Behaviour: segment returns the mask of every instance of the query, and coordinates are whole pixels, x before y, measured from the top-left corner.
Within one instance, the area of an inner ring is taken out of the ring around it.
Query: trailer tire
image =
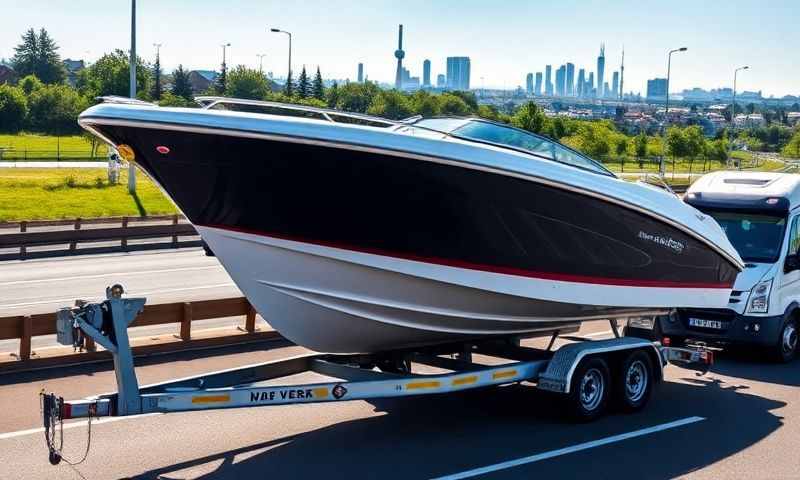
[[[575,371],[571,381],[571,386],[568,401],[569,414],[572,419],[579,422],[586,422],[591,421],[601,416],[605,413],[608,404],[609,394],[611,389],[610,374],[607,362],[602,357],[589,357],[581,362]]]
[[[655,374],[651,358],[647,353],[641,350],[634,350],[628,354],[620,366],[619,372],[614,381],[614,404],[622,412],[630,413],[638,411],[645,407],[652,395],[655,380]]]

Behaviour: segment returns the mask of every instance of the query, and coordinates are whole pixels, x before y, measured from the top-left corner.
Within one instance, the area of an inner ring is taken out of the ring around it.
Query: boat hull
[[[295,342],[321,352],[369,352],[483,336],[532,333],[590,319],[603,318],[627,309],[680,307],[711,308],[727,304],[737,268],[698,238],[640,211],[570,188],[555,186],[543,179],[483,169],[469,163],[370,146],[336,143],[262,133],[151,122],[124,122],[82,117],[82,123],[116,144],[130,145],[140,166],[165,190],[198,229],[242,291],[273,327]]]

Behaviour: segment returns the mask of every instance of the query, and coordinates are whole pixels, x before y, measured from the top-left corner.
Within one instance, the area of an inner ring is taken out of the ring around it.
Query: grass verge
[[[57,136],[20,133],[22,134],[0,134],[0,150],[3,150],[2,160],[46,159],[59,159],[63,160],[76,159],[83,159],[91,157],[91,145],[85,138],[78,135],[68,136]],[[98,158],[105,159],[107,154],[106,145],[100,141],[96,154]]]
[[[130,195],[127,190],[127,172],[123,171],[119,185],[108,185],[106,169],[16,168],[0,168],[0,221],[39,220],[49,219],[155,215],[176,213],[176,208],[146,176],[140,171],[137,177],[137,195]]]

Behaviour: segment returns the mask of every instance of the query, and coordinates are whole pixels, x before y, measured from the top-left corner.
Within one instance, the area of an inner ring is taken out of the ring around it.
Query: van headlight
[[[769,304],[769,297],[773,280],[769,279],[758,283],[751,291],[747,309],[748,313],[764,313],[768,312]]]

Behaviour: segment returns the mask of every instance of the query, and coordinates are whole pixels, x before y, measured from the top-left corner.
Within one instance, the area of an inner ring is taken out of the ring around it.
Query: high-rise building
[[[647,100],[665,100],[666,96],[667,88],[667,78],[655,78],[647,81]]]
[[[608,82],[604,82],[603,87],[604,97],[608,95],[610,91],[609,84]]]
[[[554,92],[553,93],[552,72],[552,65],[546,65],[545,74],[545,95],[552,96]]]
[[[538,96],[542,95],[542,72],[537,72],[536,74],[535,81],[534,94]]]
[[[403,83],[403,70],[402,61],[405,55],[405,53],[402,48],[403,32],[403,26],[401,23],[399,26],[398,41],[398,49],[393,53],[397,60],[396,75],[395,84],[395,88],[402,89]]]
[[[430,60],[426,59],[423,63],[423,88],[427,88],[431,87],[431,64]]]
[[[594,72],[589,72],[589,76],[587,81],[587,85],[585,89],[585,93],[587,97],[591,97],[595,96],[596,93],[594,87]]]
[[[597,59],[597,97],[601,98],[605,96],[605,92],[603,91],[604,81],[605,54],[605,46],[601,42],[600,53]]]
[[[565,95],[570,96],[575,96],[574,87],[575,66],[571,63],[566,63],[566,82]]]
[[[438,74],[437,77],[437,82],[436,87],[441,89],[446,87],[446,76],[443,74]]]
[[[579,98],[585,96],[585,89],[586,85],[585,74],[585,69],[581,68],[578,73],[577,81],[576,86],[576,94]]]
[[[565,96],[566,78],[566,65],[562,65],[556,72],[555,79],[556,77],[556,96]]]
[[[616,100],[619,96],[619,73],[618,71],[614,71],[612,75],[611,97],[615,98]]]
[[[363,83],[363,63],[358,63],[358,67],[357,78],[358,83]]]
[[[470,57],[447,57],[446,69],[447,73],[447,87],[454,90],[469,90],[470,86]]]
[[[623,46],[622,54],[622,58],[620,70],[620,75],[619,96],[621,101],[624,97],[624,48]]]
[[[532,73],[528,73],[526,77],[526,92],[529,96],[533,94],[533,75]]]

